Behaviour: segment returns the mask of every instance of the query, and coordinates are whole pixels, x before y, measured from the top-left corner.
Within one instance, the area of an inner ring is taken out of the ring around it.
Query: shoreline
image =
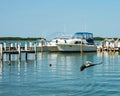
[[[27,38],[23,37],[0,37],[0,40],[39,40],[44,39],[46,38],[39,37],[35,38],[37,37],[25,37]],[[96,40],[104,40],[106,38],[102,37],[93,37],[95,41]],[[112,38],[116,40],[117,40],[116,36],[115,38]],[[110,36],[110,38],[111,38],[111,37]]]
[[[39,38],[31,37],[25,37],[27,38],[19,37],[0,37],[0,40],[38,40],[45,39],[40,37]]]

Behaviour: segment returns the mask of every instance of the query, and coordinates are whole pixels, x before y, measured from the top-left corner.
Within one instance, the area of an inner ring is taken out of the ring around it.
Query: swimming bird
[[[103,62],[96,64],[95,64],[89,61],[86,61],[86,64],[82,65],[80,68],[81,72],[82,71],[86,68],[97,65],[101,64]]]

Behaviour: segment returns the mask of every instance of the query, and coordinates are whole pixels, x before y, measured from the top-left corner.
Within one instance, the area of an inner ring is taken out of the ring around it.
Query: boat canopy
[[[86,39],[86,41],[90,44],[94,44],[93,37],[93,33],[89,32],[76,32],[72,38],[73,39]]]

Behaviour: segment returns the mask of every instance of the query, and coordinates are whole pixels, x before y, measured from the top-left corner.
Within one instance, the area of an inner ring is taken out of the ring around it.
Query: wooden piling
[[[37,50],[37,46],[35,41],[34,46],[34,50],[36,55]]]
[[[0,76],[3,71],[3,63],[1,59],[0,62]]]
[[[4,41],[4,51],[6,51],[6,43]]]
[[[29,42],[29,47],[33,47],[32,44],[32,42]]]
[[[0,60],[4,59],[3,58],[3,51],[2,44],[0,44]]]
[[[34,45],[35,57],[36,59],[37,57],[37,46],[35,41]]]
[[[41,39],[41,52],[43,52],[43,39]]]
[[[17,48],[17,44],[16,42],[14,47],[15,47],[16,50]]]
[[[18,47],[18,57],[20,61],[21,59],[21,46],[19,42]]]
[[[82,41],[81,39],[80,49],[81,55],[83,51],[83,46]]]
[[[11,43],[9,43],[9,52],[11,49]]]
[[[27,51],[27,42],[25,42],[25,51]]]
[[[11,53],[9,53],[9,60],[11,63]]]
[[[25,54],[25,59],[27,62],[27,51]]]

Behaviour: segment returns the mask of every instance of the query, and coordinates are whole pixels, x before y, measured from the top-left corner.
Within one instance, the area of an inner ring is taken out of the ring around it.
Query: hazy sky
[[[93,32],[94,36],[113,37],[120,37],[120,0],[0,0],[0,37],[28,37],[45,37],[49,36],[53,37],[60,32],[64,32],[66,34],[72,34],[79,31],[86,31]]]

